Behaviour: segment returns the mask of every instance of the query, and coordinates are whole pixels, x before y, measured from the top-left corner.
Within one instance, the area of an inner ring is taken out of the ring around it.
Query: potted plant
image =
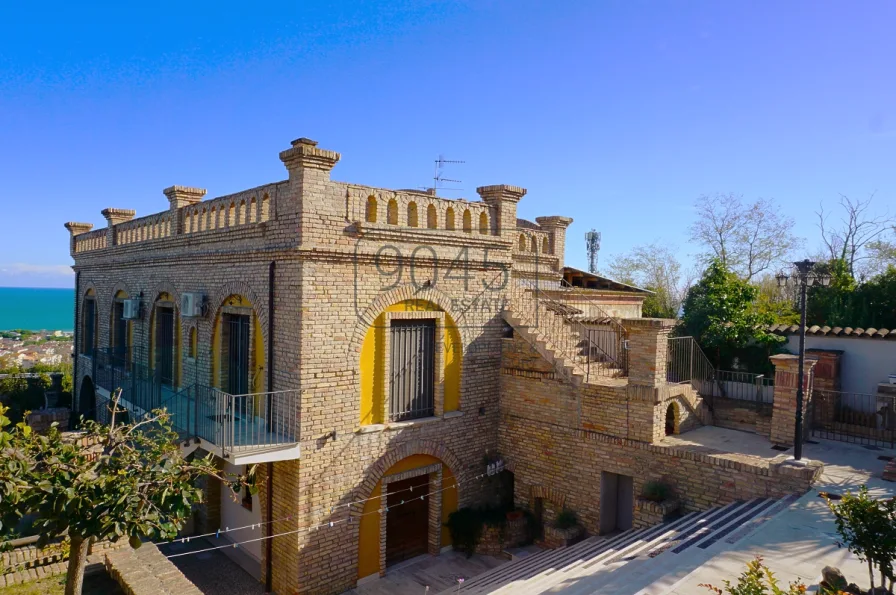
[[[672,487],[663,481],[654,480],[645,483],[641,493],[637,500],[635,510],[635,525],[641,527],[652,526],[668,520],[678,512],[680,504],[674,497]]]

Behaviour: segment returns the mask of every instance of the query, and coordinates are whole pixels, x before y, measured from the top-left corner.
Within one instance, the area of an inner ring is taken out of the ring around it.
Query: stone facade
[[[773,444],[781,446],[793,446],[795,434],[795,417],[797,410],[797,391],[799,367],[799,356],[782,354],[770,357],[775,367],[775,378],[774,401],[770,432],[770,439]],[[810,408],[812,393],[812,372],[818,360],[808,358],[804,360],[803,375],[803,400],[802,404],[803,426],[803,439],[809,436],[811,425],[806,416]]]
[[[340,155],[301,138],[280,154],[288,179],[207,201],[203,189],[177,185],[165,189],[169,209],[140,219],[127,209],[105,209],[106,228],[94,230],[88,223],[67,222],[76,274],[76,410],[88,414],[102,404],[94,391],[99,358],[91,350],[113,346],[113,304],[124,299],[140,301],[140,314],[127,323],[127,352],[133,364],[157,370],[162,357],[171,357],[171,391],[199,385],[224,389],[224,364],[230,347],[222,338],[222,315],[240,310],[251,315],[249,381],[252,402],[293,403],[285,422],[299,447],[291,452],[259,449],[246,459],[259,464],[261,516],[266,534],[279,536],[263,543],[261,574],[277,593],[336,593],[386,569],[389,486],[410,478],[427,477],[426,553],[435,554],[447,544],[443,524],[451,510],[486,501],[485,458],[499,451],[515,474],[517,503],[529,508],[536,498],[575,511],[589,533],[598,530],[600,498],[595,492],[603,471],[634,475],[636,492],[649,479],[665,478],[675,485],[684,509],[700,509],[736,498],[805,490],[813,470],[788,473],[776,463],[755,464],[655,444],[665,437],[665,416],[673,412],[675,434],[712,422],[710,414],[691,386],[666,384],[666,343],[671,321],[627,318],[629,375],[573,384],[557,373],[561,355],[548,362],[531,344],[507,338],[506,316],[514,277],[560,286],[568,217],[538,217],[535,223],[516,218],[525,189],[505,184],[479,187],[480,201],[442,199],[429,192],[372,188],[330,179]],[[435,321],[434,406],[426,416],[406,421],[390,413],[391,321],[423,318]],[[227,488],[208,482],[206,506],[197,514],[197,529],[207,533],[220,524]],[[574,297],[582,312],[638,302],[644,297],[576,289]],[[174,310],[173,353],[159,356],[155,320],[167,308]],[[201,316],[180,311],[183,295],[202,295]],[[239,454],[202,443],[202,447],[221,458]],[[86,329],[88,303],[95,305],[94,328]]]

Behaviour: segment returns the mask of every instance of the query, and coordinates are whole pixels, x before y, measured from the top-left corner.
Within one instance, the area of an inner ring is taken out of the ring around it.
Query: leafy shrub
[[[555,527],[560,530],[565,530],[574,527],[577,523],[577,516],[572,510],[564,509],[559,513],[555,522]]]
[[[445,525],[449,530],[454,548],[470,557],[474,554],[476,546],[480,542],[484,526],[497,527],[503,529],[506,524],[506,509],[499,507],[491,507],[476,509],[464,507],[449,515],[448,521]]]
[[[736,584],[727,580],[723,581],[725,585],[725,590],[709,584],[700,584],[699,586],[706,588],[717,595],[761,595],[765,594],[774,595],[801,595],[806,593],[807,586],[798,582],[791,583],[786,591],[778,585],[777,579],[769,568],[763,565],[761,556],[757,558],[747,564],[747,568],[740,576]]]
[[[660,481],[650,481],[644,484],[641,498],[655,502],[662,502],[671,498],[672,493],[672,489],[667,483]]]

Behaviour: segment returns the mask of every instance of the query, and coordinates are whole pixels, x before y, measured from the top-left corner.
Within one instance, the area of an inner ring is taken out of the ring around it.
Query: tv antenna
[[[442,185],[446,182],[451,183],[461,183],[461,180],[444,177],[445,164],[463,164],[466,162],[462,160],[447,160],[441,153],[435,161],[433,181],[433,189],[436,193],[440,187],[444,190],[462,190],[462,188],[449,188]]]
[[[598,257],[601,243],[601,233],[592,229],[585,234],[586,242],[586,246],[589,263],[589,272],[593,274],[597,274]]]

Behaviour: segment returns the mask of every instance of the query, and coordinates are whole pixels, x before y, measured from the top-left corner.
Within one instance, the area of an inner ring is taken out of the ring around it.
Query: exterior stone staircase
[[[634,595],[665,577],[691,571],[721,551],[735,549],[737,543],[799,498],[795,495],[780,499],[758,499],[742,501],[700,512],[693,512],[671,522],[644,529],[626,531],[611,537],[600,536],[592,537],[567,548],[547,550],[507,563],[444,592],[449,593],[479,594],[494,593],[521,595],[548,593],[580,594],[609,593],[616,595]]]
[[[625,373],[622,365],[604,354],[589,337],[586,327],[571,316],[564,313],[563,305],[543,297],[523,284],[514,284],[510,293],[509,307],[505,309],[503,315],[506,322],[547,361],[551,363],[562,376],[576,386],[599,377],[619,377]],[[618,332],[624,332],[620,324]],[[619,337],[620,342],[625,338]]]

